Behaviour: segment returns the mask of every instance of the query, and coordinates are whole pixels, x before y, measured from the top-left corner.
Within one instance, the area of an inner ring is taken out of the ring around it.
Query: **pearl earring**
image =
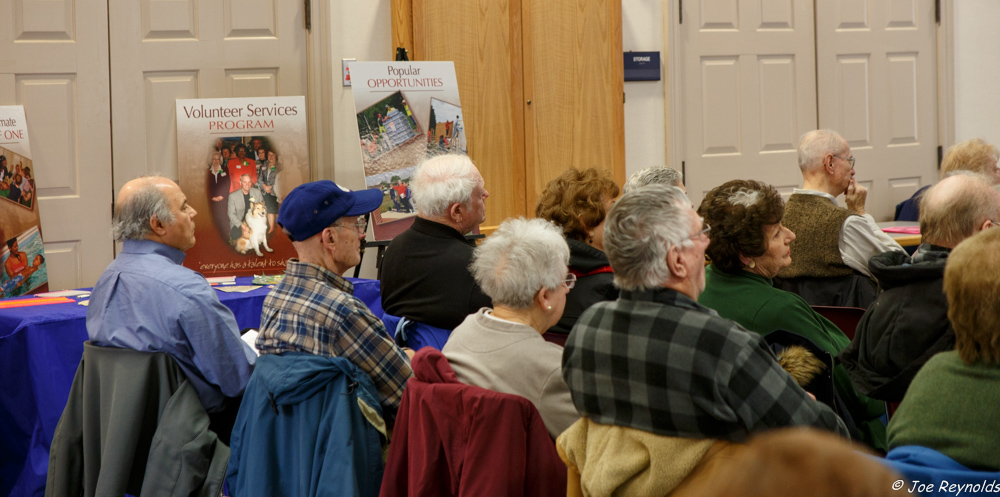
[[[546,309],[551,311],[552,310],[552,306],[547,306],[547,308]]]
[[[756,265],[754,260],[751,260],[748,265],[749,268],[751,269],[755,268]]]

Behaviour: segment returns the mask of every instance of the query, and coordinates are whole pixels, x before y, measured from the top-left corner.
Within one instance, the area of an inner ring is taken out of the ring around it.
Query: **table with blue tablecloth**
[[[0,495],[23,496],[43,496],[51,441],[66,402],[83,350],[83,344],[88,338],[85,321],[86,307],[77,303],[88,298],[82,297],[68,303],[0,309]],[[233,311],[239,328],[256,328],[260,325],[261,307],[270,287],[262,287],[247,293],[217,293],[221,302]],[[355,286],[355,295],[369,306],[376,316],[382,316],[378,281],[348,278]],[[250,285],[251,277],[238,277],[236,285]]]

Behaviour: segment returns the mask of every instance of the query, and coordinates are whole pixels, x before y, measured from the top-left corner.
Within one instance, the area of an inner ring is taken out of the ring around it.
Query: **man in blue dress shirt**
[[[204,277],[181,265],[187,250],[195,245],[195,212],[176,183],[166,178],[153,176],[135,179],[125,184],[119,193],[114,212],[113,227],[115,239],[123,242],[123,250],[104,272],[94,287],[87,313],[86,324],[91,341],[96,345],[131,349],[144,352],[165,352],[172,356],[193,385],[212,420],[212,428],[226,444],[242,394],[251,374],[256,357],[252,349],[242,340],[233,314],[219,299]]]

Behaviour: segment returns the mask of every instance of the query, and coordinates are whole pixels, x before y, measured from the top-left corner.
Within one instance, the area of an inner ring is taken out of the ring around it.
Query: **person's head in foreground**
[[[753,437],[742,450],[737,450],[730,459],[712,462],[712,466],[694,477],[671,495],[678,497],[874,497],[906,494],[905,488],[909,486],[901,477],[870,454],[834,435],[814,429],[792,428],[770,431]],[[894,487],[900,481],[904,481],[901,488]]]
[[[726,273],[735,274],[741,271],[746,271],[769,278],[776,276],[780,270],[791,263],[789,244],[795,239],[795,234],[781,224],[784,211],[784,202],[776,189],[759,181],[749,180],[733,180],[711,190],[703,199],[698,212],[712,228],[709,234],[711,241],[707,253],[714,267]]]
[[[826,129],[809,131],[801,137],[798,148],[798,163],[804,179],[804,188],[826,192],[835,196],[846,193],[853,180],[855,173],[855,160],[847,141],[836,132]]]
[[[361,262],[361,241],[365,238],[367,226],[366,215],[382,204],[382,193],[377,188],[358,191],[350,191],[329,180],[323,180],[303,184],[295,188],[285,197],[276,222],[290,238],[301,262],[316,264],[339,275]]]
[[[119,192],[114,211],[112,227],[115,241],[134,240],[150,240],[164,244],[182,251],[186,251],[195,245],[195,225],[194,218],[197,213],[188,203],[186,197],[177,184],[171,180],[160,176],[145,176],[127,182]]]
[[[686,189],[683,183],[683,177],[681,173],[673,168],[658,166],[652,166],[644,169],[632,174],[622,188],[623,193],[645,186],[652,184],[659,184],[675,186],[686,192]]]
[[[539,197],[535,212],[536,216],[551,221],[560,227],[567,238],[583,242],[599,250],[603,250],[604,226],[605,218],[619,192],[618,187],[607,172],[593,168],[580,171],[572,167],[549,182]]]
[[[994,366],[1000,364],[1000,281],[1000,234],[1000,230],[990,229],[966,239],[955,248],[949,257],[944,276],[944,289],[948,302],[948,315],[955,332],[955,348],[963,362],[969,365],[980,363]]]
[[[944,178],[958,171],[971,171],[986,175],[990,180],[992,184],[1000,184],[1000,168],[996,167],[1000,153],[995,146],[986,142],[980,138],[974,138],[956,144],[948,148],[941,162],[940,171],[941,177]]]
[[[485,188],[484,181],[479,171],[466,155],[446,154],[426,160],[415,171],[411,184],[413,192],[413,201],[420,217],[452,227],[465,235],[486,220],[485,201],[490,194]]]
[[[997,226],[1000,221],[1000,194],[990,184],[992,176],[965,171],[959,171],[943,179],[932,187],[921,196],[919,217],[922,242],[949,248],[953,248],[964,239],[980,231]]]
[[[664,185],[651,185],[627,193],[618,199],[607,216],[604,237],[605,251],[614,270],[615,284],[623,290],[644,290],[664,287],[671,288],[693,299],[704,289],[704,273],[705,251],[709,244],[709,227],[694,210],[686,194],[678,188]]]
[[[493,313],[496,317],[529,325],[540,333],[544,332],[558,321],[563,312],[568,291],[575,282],[575,276],[568,274],[569,249],[558,227],[542,219],[515,218],[504,221],[495,232],[485,239],[475,250],[470,268],[474,278],[485,294],[491,298],[494,306]]]

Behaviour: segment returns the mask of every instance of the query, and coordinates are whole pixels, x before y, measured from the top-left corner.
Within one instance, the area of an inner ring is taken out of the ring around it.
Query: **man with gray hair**
[[[489,194],[485,188],[482,176],[466,155],[448,154],[429,159],[417,168],[412,181],[413,199],[418,215],[411,227],[393,239],[386,250],[381,266],[381,292],[383,309],[390,315],[449,330],[454,329],[470,314],[490,305],[490,300],[477,285],[468,269],[476,245],[463,236],[485,221],[485,201]]]
[[[219,301],[216,293],[201,275],[181,265],[187,250],[195,245],[195,212],[177,185],[167,178],[152,176],[131,180],[122,187],[115,204],[113,226],[115,239],[122,242],[122,250],[101,276],[93,290],[87,310],[86,325],[91,341],[100,346],[125,348],[145,352],[165,352],[173,358],[192,384],[213,423],[213,429],[227,445],[240,397],[250,377],[256,358],[254,351],[241,338],[233,313]]]
[[[965,239],[979,232],[998,225],[1000,218],[1000,194],[989,184],[993,177],[965,171],[960,171],[934,185],[922,196],[920,206],[920,223],[922,242],[912,257],[893,251],[874,256],[869,262],[870,271],[877,279],[882,291],[859,323],[854,341],[838,356],[859,391],[873,398],[890,402],[901,401],[915,375],[934,354],[954,348],[955,335],[947,314],[948,306],[943,289],[944,268],[952,249]]]
[[[652,166],[639,171],[631,175],[621,190],[623,194],[640,187],[652,184],[660,184],[672,186],[676,186],[686,193],[686,189],[683,183],[683,178],[681,172],[668,167]]]
[[[867,189],[855,181],[855,159],[846,140],[834,131],[823,129],[808,132],[801,137],[798,148],[798,160],[803,179],[803,188],[794,190],[786,204],[783,224],[797,235],[797,241],[791,244],[792,263],[778,274],[782,278],[810,277],[815,278],[848,277],[857,272],[870,277],[867,262],[874,255],[889,251],[903,252],[902,247],[880,229],[872,216],[865,211]],[[842,303],[811,301],[809,297],[803,296],[811,305],[847,305]],[[836,204],[836,197],[845,194],[846,209]]]
[[[743,441],[753,432],[788,426],[812,426],[847,435],[847,428],[832,410],[811,398],[779,365],[763,338],[696,302],[705,285],[704,260],[709,228],[697,214],[685,194],[675,187],[652,185],[623,194],[611,209],[605,223],[605,248],[621,293],[617,301],[595,303],[580,318],[569,337],[563,354],[563,374],[579,413],[597,423],[627,427],[671,437],[708,438]]]

